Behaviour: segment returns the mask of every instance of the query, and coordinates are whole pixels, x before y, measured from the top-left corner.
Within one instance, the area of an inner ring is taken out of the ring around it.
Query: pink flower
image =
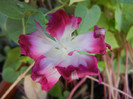
[[[59,80],[60,76],[62,76],[66,79],[70,81],[72,80],[81,78],[87,75],[97,75],[99,76],[99,80],[101,81],[100,74],[100,72],[97,66],[97,61],[96,57],[92,55],[81,54],[77,51],[85,51],[89,53],[104,54],[106,51],[106,47],[111,47],[107,44],[106,44],[104,40],[105,36],[105,29],[103,28],[99,28],[96,26],[94,27],[94,31],[87,33],[79,35],[75,37],[72,34],[79,26],[82,19],[80,17],[76,17],[72,15],[68,16],[63,10],[58,10],[58,11],[52,14],[50,14],[51,17],[47,25],[46,32],[56,39],[55,41],[47,37],[43,32],[43,30],[38,22],[36,22],[36,26],[38,30],[38,31],[29,34],[23,35],[21,35],[19,39],[19,43],[21,48],[21,54],[28,56],[34,59],[35,61],[34,67],[33,67],[31,75],[32,79],[38,82],[42,85],[42,89],[46,91],[50,90],[55,83]]]

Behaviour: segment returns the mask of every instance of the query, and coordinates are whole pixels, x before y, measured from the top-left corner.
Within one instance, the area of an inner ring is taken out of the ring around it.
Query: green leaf
[[[85,0],[70,0],[69,6],[70,6],[74,3],[83,1]]]
[[[28,56],[22,56],[21,55],[20,60],[25,63],[29,61],[31,58]]]
[[[69,96],[70,92],[66,90],[66,91],[63,92],[64,97],[67,98]]]
[[[6,46],[4,47],[4,51],[7,55],[8,53],[11,49],[9,46]]]
[[[39,13],[34,13],[30,15],[26,23],[26,33],[29,33],[37,31],[36,25],[34,20],[36,20],[42,27],[44,31],[46,27],[45,23],[46,25],[47,21],[47,20],[43,14]]]
[[[120,8],[118,6],[115,10],[115,28],[120,32],[122,24],[122,12]]]
[[[67,99],[70,93],[70,92],[66,90],[63,92],[63,96],[58,99]]]
[[[122,9],[123,20],[121,21],[123,21],[122,26],[123,31],[127,33],[133,24],[133,12],[132,14],[133,9],[133,5],[125,4],[123,4]]]
[[[112,10],[114,9],[117,4],[116,0],[96,0],[96,3],[99,5],[101,5],[107,8],[105,9],[103,10],[106,10],[108,8]]]
[[[7,57],[7,58],[4,64],[4,68],[11,67],[12,67],[16,70],[18,67],[18,65],[19,67],[21,63],[19,59],[21,54],[20,53],[20,49],[21,48],[17,47],[13,49],[8,52]]]
[[[101,73],[102,72],[105,70],[105,62],[103,61],[98,61],[98,67]]]
[[[24,72],[28,67],[27,66],[23,66],[20,70],[19,72],[20,74],[23,73],[24,73]]]
[[[43,14],[39,13],[33,13],[32,15],[31,13],[31,17],[30,15],[26,23],[26,33],[29,33],[37,31],[36,24],[35,26],[35,21],[33,20],[36,20],[42,27],[45,34],[50,38],[54,40],[56,40],[49,35],[51,34],[46,33],[45,28],[46,30],[46,25],[45,25],[48,21]]]
[[[133,4],[133,0],[116,0],[119,2],[129,4]]]
[[[17,20],[8,18],[6,24],[6,29],[5,29],[8,35],[8,37],[16,43],[18,44],[19,36],[23,33],[22,20]]]
[[[48,9],[44,8],[38,8],[38,10],[45,14],[46,13],[49,11]]]
[[[105,42],[111,46],[111,49],[119,48],[119,46],[115,37],[114,34],[109,31],[106,31]]]
[[[75,16],[81,17],[83,19],[85,16],[88,10],[87,5],[86,5],[83,3],[78,3],[75,9]]]
[[[89,53],[85,51],[78,51],[79,54],[90,55],[94,55],[96,54]]]
[[[20,19],[21,20],[24,16],[25,13],[29,11],[38,11],[36,9],[30,6],[29,5],[22,2],[10,0],[0,0],[0,12],[11,18],[16,19]]]
[[[4,61],[5,59],[5,55],[4,57],[1,53],[0,56],[0,62]]]
[[[95,25],[96,25],[100,17],[101,13],[100,7],[98,5],[94,5],[92,8],[88,9],[86,8],[88,7],[83,7],[83,5],[79,5],[81,6],[77,5],[75,12],[75,15],[82,18],[82,21],[79,28],[77,30],[78,34],[80,34],[84,33],[89,32],[89,29],[93,27]]]
[[[2,77],[5,81],[10,82],[14,82],[17,78],[19,74],[20,73],[16,72],[13,68],[7,67],[9,68],[5,68],[2,73]]]
[[[54,97],[61,98],[62,96],[62,92],[61,87],[57,84],[56,83],[48,93],[52,96]]]
[[[133,41],[133,25],[128,32],[126,38],[127,41]]]
[[[49,12],[49,10],[45,8],[38,8],[38,10],[42,12],[43,14],[47,14],[45,13]],[[47,23],[48,21],[50,18],[50,17],[51,16],[47,15],[45,16],[47,20],[45,20]]]
[[[99,20],[97,24],[99,26],[97,27],[108,29],[109,27],[109,23],[107,18],[103,12],[102,12]]]
[[[0,13],[0,27],[4,27],[2,26],[6,23],[7,17],[8,16],[3,15],[5,14]]]

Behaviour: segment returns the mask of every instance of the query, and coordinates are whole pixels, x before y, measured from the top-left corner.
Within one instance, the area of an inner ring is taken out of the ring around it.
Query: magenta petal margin
[[[45,35],[41,26],[37,21],[35,21],[37,29],[37,31],[35,32],[20,36],[18,41],[21,49],[21,54],[28,56],[34,59],[35,61],[34,67],[33,67],[31,75],[32,79],[37,82],[41,84],[42,88],[42,90],[49,91],[57,82],[62,75],[65,79],[70,81],[84,77],[87,75],[94,76],[98,76],[99,78],[99,82],[101,82],[101,79],[100,72],[97,65],[97,61],[96,57],[92,55],[81,54],[77,51],[84,51],[89,53],[98,54],[106,54],[106,50],[107,46],[111,51],[111,48],[109,44],[105,43],[104,38],[105,40],[105,35],[106,33],[104,28],[98,28],[98,26],[95,26],[93,31],[76,36],[76,37],[71,34],[79,27],[82,20],[80,17],[76,17],[73,15],[68,16],[66,12],[61,9],[52,14],[50,14],[51,17],[48,23],[46,28],[46,32],[50,34],[51,37],[55,38],[55,41],[49,38]]]
[[[65,11],[64,11],[60,9],[61,10],[59,10],[56,12],[52,14],[50,14],[51,17],[47,25],[46,32],[49,33],[50,33],[51,37],[55,37],[58,41],[60,39],[64,32],[67,26],[71,25],[72,28],[77,29],[79,26],[82,19],[80,17],[76,17],[72,15],[68,16]]]

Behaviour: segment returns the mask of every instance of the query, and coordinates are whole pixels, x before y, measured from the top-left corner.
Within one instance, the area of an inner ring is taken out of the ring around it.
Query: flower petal
[[[110,46],[107,44],[106,44],[104,40],[105,36],[105,29],[103,28],[98,28],[96,25],[94,31],[87,33],[79,35],[77,37],[76,36],[74,40],[72,40],[73,49],[81,51],[86,51],[90,53],[105,54],[106,50],[106,48],[107,46],[110,50]]]
[[[70,34],[77,28],[79,27],[81,20],[81,18],[79,17],[75,17],[72,15],[68,16],[66,12],[61,9],[52,14],[50,14],[51,17],[47,25],[46,32],[50,33],[51,36],[56,38],[58,41],[62,36],[62,35],[67,33]]]
[[[47,52],[52,48],[53,48],[53,45],[55,45],[53,40],[52,40],[47,37],[46,37],[44,33],[41,32],[43,32],[41,27],[39,23],[36,22],[37,28],[38,28],[38,32],[34,32],[29,34],[23,35],[22,34],[19,38],[19,41],[18,41],[20,45],[21,50],[21,54],[28,56],[29,56],[34,59],[35,59],[41,56],[42,55],[43,55]]]
[[[64,78],[69,80],[72,81],[70,80],[81,78],[87,75],[98,75],[99,77],[100,82],[101,80],[100,73],[98,68],[97,65],[97,60],[94,56],[90,55],[82,55],[78,53],[75,52],[72,56],[68,56],[66,60],[65,60],[57,66],[56,67],[59,72]]]
[[[60,74],[58,72],[56,68],[54,68],[56,61],[55,59],[47,58],[43,56],[42,56],[36,60],[35,63],[34,67],[33,67],[31,75],[32,79],[41,84],[42,86],[42,90],[49,91],[59,79],[60,78]]]

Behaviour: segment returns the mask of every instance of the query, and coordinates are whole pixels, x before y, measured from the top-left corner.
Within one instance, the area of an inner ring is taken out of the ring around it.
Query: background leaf
[[[7,18],[7,16],[3,15],[5,14],[0,13],[0,27],[3,28],[3,26],[6,22]]]
[[[39,13],[34,13],[32,14],[31,14],[26,22],[26,33],[29,33],[37,31],[36,24],[35,26],[35,21],[34,21],[35,19],[38,23],[39,21],[39,23],[42,27],[45,32],[46,25],[44,25],[48,22],[44,15]]]
[[[6,24],[6,28],[5,29],[8,35],[7,34],[8,38],[9,38],[14,41],[14,42],[18,44],[19,36],[23,33],[22,20],[17,20],[8,18]]]
[[[132,11],[133,9],[133,5],[125,4],[123,4],[122,9],[123,20],[121,21],[123,21],[122,26],[123,31],[127,33],[129,30],[132,25],[133,27],[133,15]]]
[[[98,64],[97,64],[100,71],[101,72],[103,72],[105,69],[105,62],[103,61],[98,61]]]
[[[52,96],[54,97],[61,98],[62,96],[62,92],[61,87],[57,84],[56,83],[48,93]]]
[[[19,72],[16,72],[13,68],[9,67],[7,68],[5,68],[2,73],[2,77],[5,81],[10,82],[14,82],[17,78],[19,74]]]
[[[128,32],[126,38],[127,41],[133,41],[133,25]]]
[[[101,13],[100,7],[98,5],[94,5],[92,8],[88,9],[86,8],[88,7],[83,7],[82,9],[82,5],[79,4],[79,6],[78,4],[75,10],[75,15],[82,18],[82,21],[79,28],[77,30],[78,34],[86,33],[90,31],[88,30],[93,27],[95,25],[96,25],[100,17]]]
[[[109,27],[109,22],[105,14],[102,12],[99,20],[97,24],[99,26],[97,27],[108,29]]]
[[[37,11],[37,10],[30,6],[22,2],[16,1],[16,2],[12,0],[0,0],[0,12],[11,18],[16,19],[20,19],[21,20],[24,16],[25,13],[29,11]]]
[[[133,0],[117,0],[117,1],[122,3],[133,4]]]
[[[120,32],[122,25],[122,12],[120,8],[118,6],[115,10],[115,28]]]
[[[20,65],[21,63],[19,60],[21,54],[20,53],[20,49],[21,48],[17,47],[13,49],[8,52],[6,60],[4,64],[4,68],[10,67],[11,65]],[[15,68],[16,69],[17,69],[16,66],[14,66]]]
[[[111,46],[111,49],[119,48],[119,46],[115,37],[114,34],[109,31],[106,31],[105,42]]]

